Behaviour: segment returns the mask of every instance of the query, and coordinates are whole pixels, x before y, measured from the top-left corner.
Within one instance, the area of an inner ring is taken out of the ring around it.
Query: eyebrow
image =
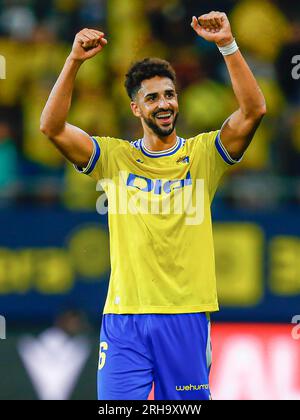
[[[157,92],[151,92],[153,93],[149,93],[143,97],[145,98],[145,99],[149,97],[152,97],[157,95],[159,93]],[[173,89],[168,89],[163,92],[165,93],[175,93],[175,90]]]

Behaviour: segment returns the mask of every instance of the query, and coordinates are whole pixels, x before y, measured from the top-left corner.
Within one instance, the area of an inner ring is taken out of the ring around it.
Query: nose
[[[159,104],[158,102],[159,108],[165,109],[169,108],[169,104],[165,97],[161,97],[159,100]]]

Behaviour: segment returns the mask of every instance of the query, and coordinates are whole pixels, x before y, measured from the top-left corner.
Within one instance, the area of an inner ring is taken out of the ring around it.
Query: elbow
[[[42,133],[46,136],[48,137],[48,129],[46,125],[45,127],[45,125],[41,123],[40,125],[40,129],[41,133]]]
[[[267,108],[266,103],[264,98],[262,98],[262,100],[260,104],[259,104],[255,107],[255,111],[254,113],[258,120],[262,119],[265,116],[267,112]]]
[[[42,121],[40,123],[40,130],[44,135],[50,139],[56,137],[59,132],[58,130],[54,130],[48,125]]]
[[[45,136],[50,137],[50,131],[51,131],[48,125],[42,120],[40,122],[40,130]]]
[[[267,113],[267,107],[265,101],[258,109],[258,115],[261,117],[259,118],[263,118]]]
[[[40,132],[47,136],[48,130],[48,124],[46,123],[46,119],[44,115],[44,110],[40,117]]]
[[[267,113],[267,109],[266,104],[265,102],[261,104],[257,106],[256,106],[244,113],[246,119],[249,120],[256,121],[260,121]]]

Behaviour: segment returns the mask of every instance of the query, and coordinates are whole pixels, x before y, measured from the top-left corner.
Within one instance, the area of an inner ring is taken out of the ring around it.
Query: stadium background
[[[6,321],[6,340],[4,319],[0,317],[0,399],[95,399],[99,328],[109,277],[109,255],[106,217],[96,213],[95,203],[98,196],[93,181],[76,173],[39,131],[39,120],[42,109],[67,55],[76,32],[84,27],[103,28],[110,43],[104,52],[83,66],[79,73],[69,120],[89,133],[135,139],[141,134],[138,122],[132,117],[123,85],[124,75],[131,61],[151,55],[160,56],[171,61],[177,71],[181,115],[177,131],[184,137],[219,127],[236,105],[223,61],[215,46],[197,38],[190,27],[191,16],[221,9],[229,14],[235,36],[266,96],[268,112],[242,163],[233,169],[220,188],[213,205],[216,260],[221,311],[213,316],[213,354],[212,387],[214,399],[300,399],[300,332],[292,318],[300,313],[300,214],[300,70],[291,59],[300,53],[300,5],[296,2],[257,0],[232,0],[208,1],[174,0],[143,2],[139,0],[0,0],[0,54],[6,60],[6,79],[0,81],[0,314]]]

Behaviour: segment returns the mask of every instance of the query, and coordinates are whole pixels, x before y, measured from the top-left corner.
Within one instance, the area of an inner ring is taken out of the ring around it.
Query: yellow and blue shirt
[[[92,137],[94,152],[87,167],[83,169],[76,168],[81,172],[89,175],[101,184],[108,198],[110,240],[111,272],[108,294],[103,314],[180,313],[207,312],[218,310],[212,228],[210,206],[217,187],[224,172],[237,161],[232,159],[222,144],[219,131],[200,134],[190,139],[177,138],[176,144],[171,148],[162,152],[154,152],[147,149],[142,139],[132,142],[106,137]]]

